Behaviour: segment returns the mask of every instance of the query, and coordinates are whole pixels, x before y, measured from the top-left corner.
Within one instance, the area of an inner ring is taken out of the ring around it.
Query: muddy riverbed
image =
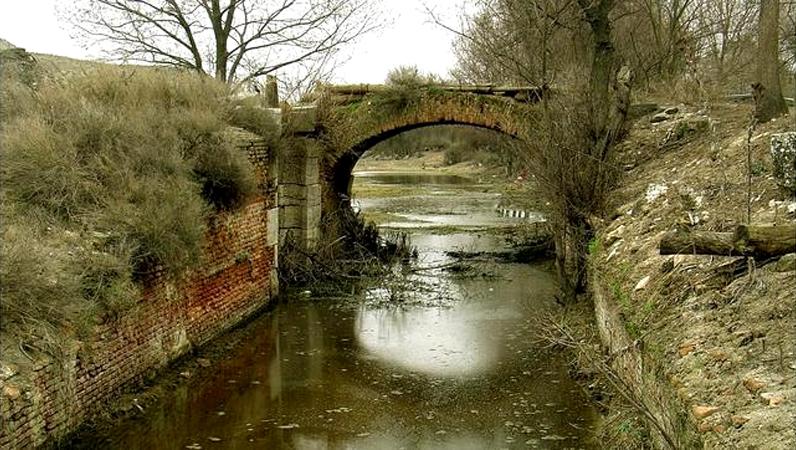
[[[388,229],[408,232],[420,256],[408,266],[398,267],[388,280],[369,280],[345,298],[323,299],[301,288],[291,293],[288,299],[245,327],[221,355],[197,368],[202,374],[180,383],[135,417],[98,433],[85,433],[71,445],[76,448],[162,449],[236,448],[359,449],[405,449],[598,448],[589,438],[598,415],[579,386],[568,377],[566,361],[535,341],[536,320],[553,307],[554,280],[545,265],[506,263],[482,257],[462,265],[446,252],[453,250],[477,253],[505,251],[505,241],[496,230],[536,218],[531,214],[506,214],[497,208],[498,198],[489,188],[462,177],[367,173],[356,177],[354,205]]]

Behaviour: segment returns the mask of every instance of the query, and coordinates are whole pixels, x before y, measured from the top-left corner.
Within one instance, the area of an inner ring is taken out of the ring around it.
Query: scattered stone
[[[0,362],[0,379],[5,380],[10,378],[18,373],[18,369],[13,365]]]
[[[752,393],[755,393],[761,389],[766,386],[766,383],[756,378],[752,377],[749,377],[743,380],[743,384],[746,388],[746,389]]]
[[[209,367],[211,364],[211,363],[208,359],[202,358],[198,358],[197,361],[198,365],[205,368]]]
[[[787,132],[771,135],[771,139],[770,150],[773,162],[774,170],[774,174],[777,184],[783,189],[792,195],[796,195],[796,132]]]
[[[190,371],[182,371],[184,372],[180,372],[180,376],[182,376],[184,378],[190,378],[192,374],[191,373]]]
[[[783,255],[777,262],[774,267],[775,272],[785,272],[796,271],[796,253],[788,253],[790,254]]]
[[[670,108],[666,108],[664,111],[665,114],[670,115],[676,114],[679,112],[679,108],[677,107],[668,107]]]
[[[646,276],[640,280],[636,285],[634,288],[634,291],[638,291],[644,289],[647,285],[649,282],[651,278],[650,276]]]
[[[707,421],[702,421],[698,426],[698,431],[702,433],[705,433],[709,431],[712,431],[712,425]]]
[[[546,435],[540,438],[542,439],[540,440],[557,441],[565,440],[568,438],[558,435],[552,434],[550,435]]]
[[[768,392],[760,395],[761,398],[768,403],[769,406],[778,406],[785,400],[784,396],[780,393],[772,392]]]
[[[605,246],[609,247],[613,245],[616,241],[620,240],[623,236],[626,228],[625,225],[621,225],[606,235],[605,240]]]
[[[10,384],[6,384],[3,388],[3,394],[11,400],[17,400],[21,395],[21,390],[17,386]]]
[[[653,202],[668,191],[668,186],[665,184],[650,184],[646,190],[645,197],[648,204]]]
[[[741,415],[733,415],[731,418],[732,423],[736,428],[740,428],[741,427],[750,420],[750,417]]]
[[[679,353],[681,357],[683,357],[691,353],[695,350],[696,346],[696,343],[692,342],[684,342],[679,345],[678,350]]]
[[[720,408],[716,406],[700,405],[695,405],[692,409],[694,416],[699,419],[703,419],[717,412]]]
[[[724,351],[718,348],[710,349],[708,353],[712,359],[717,362],[721,362],[726,361],[729,357],[729,355]]]
[[[665,113],[660,113],[653,115],[653,116],[650,120],[651,123],[658,123],[663,122],[669,119],[670,117],[669,115],[664,112]]]

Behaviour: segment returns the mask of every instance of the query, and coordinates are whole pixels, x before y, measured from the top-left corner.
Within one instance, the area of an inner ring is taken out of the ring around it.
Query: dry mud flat
[[[621,308],[628,333],[641,344],[642,351],[664,369],[658,376],[668,381],[707,448],[796,449],[796,259],[793,254],[764,266],[744,270],[738,276],[720,268],[738,258],[702,256],[659,256],[658,247],[662,234],[676,228],[730,232],[737,223],[746,223],[747,197],[747,130],[751,109],[748,105],[721,105],[706,111],[680,111],[668,120],[660,123],[638,122],[625,145],[626,179],[616,195],[616,218],[604,224],[595,263],[607,288]],[[775,185],[769,151],[770,134],[787,130],[789,117],[757,127],[752,137],[752,181],[751,224],[793,223],[796,219],[796,199],[786,197]]]

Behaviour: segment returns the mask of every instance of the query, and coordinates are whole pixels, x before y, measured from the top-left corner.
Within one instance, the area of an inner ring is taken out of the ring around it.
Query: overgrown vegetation
[[[156,273],[178,279],[199,262],[207,216],[214,210],[232,209],[244,202],[255,190],[252,166],[245,155],[222,134],[232,124],[252,128],[251,123],[239,120],[242,106],[230,102],[228,87],[205,76],[144,68],[103,67],[55,79],[36,70],[35,59],[4,54],[2,81],[2,162],[2,273],[2,300],[0,309],[3,344],[27,350],[58,351],[66,336],[89,332],[95,321],[121,313],[139,300],[141,282]]]
[[[400,261],[406,261],[417,256],[416,250],[412,248],[406,234],[400,233],[390,236],[381,235],[376,225],[366,220],[348,206],[339,208],[335,213],[326,215],[322,227],[327,235],[339,237],[323,245],[318,245],[310,253],[297,245],[292,236],[288,236],[279,269],[281,279],[291,284],[322,290],[328,295],[349,294],[351,284],[360,280],[388,275],[393,264]]]

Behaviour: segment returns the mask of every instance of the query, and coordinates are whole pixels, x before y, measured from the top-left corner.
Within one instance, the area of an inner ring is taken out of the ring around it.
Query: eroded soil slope
[[[658,255],[658,245],[664,232],[679,228],[731,232],[736,224],[747,222],[747,136],[751,110],[750,105],[728,104],[699,110],[683,106],[666,121],[652,124],[647,117],[636,124],[624,149],[625,181],[615,195],[616,214],[605,224],[596,248],[598,269],[617,302],[621,305],[629,334],[665,368],[664,376],[676,391],[708,448],[741,448],[796,449],[796,361],[794,339],[796,328],[796,260],[789,258],[728,273],[725,266],[739,259],[727,257]],[[756,127],[751,138],[751,222],[757,224],[796,222],[796,199],[789,198],[775,186],[769,149],[770,134],[788,130],[789,117]]]

